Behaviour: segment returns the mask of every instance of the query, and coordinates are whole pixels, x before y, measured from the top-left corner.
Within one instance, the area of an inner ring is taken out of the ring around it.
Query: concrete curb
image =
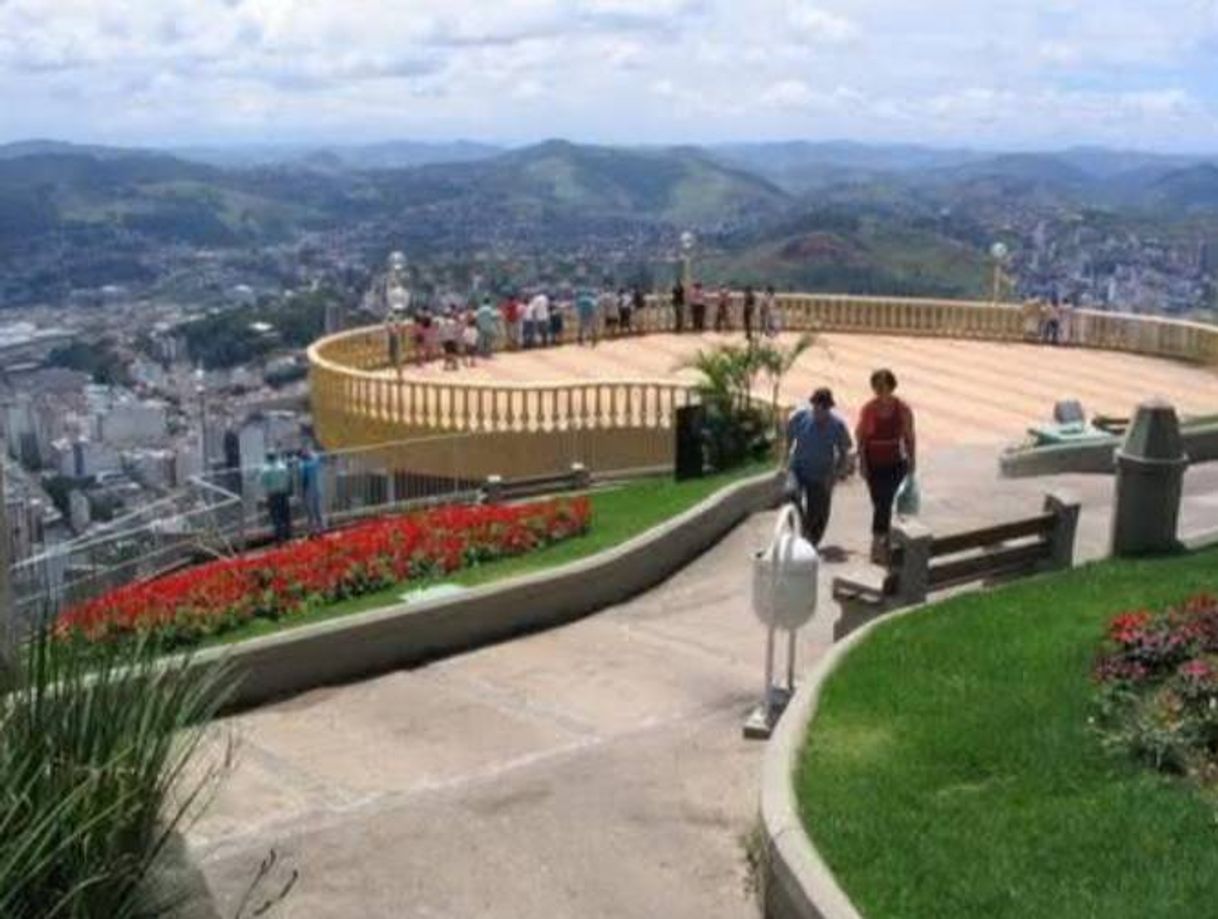
[[[369,611],[193,654],[193,666],[206,667],[222,661],[234,671],[234,690],[225,710],[238,710],[324,686],[357,680],[576,620],[649,589],[692,561],[749,515],[779,502],[783,476],[769,471],[724,487],[691,509],[615,547],[567,565],[475,588],[456,596]]]
[[[813,668],[790,702],[767,745],[763,761],[760,812],[766,848],[764,891],[764,915],[769,919],[861,919],[861,914],[840,886],[804,828],[795,795],[794,776],[799,756],[816,711],[824,684],[850,652],[881,624],[924,608],[916,605],[885,614],[853,632],[830,649]]]

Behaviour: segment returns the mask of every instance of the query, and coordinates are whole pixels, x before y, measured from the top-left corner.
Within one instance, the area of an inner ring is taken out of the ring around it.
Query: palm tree
[[[790,347],[784,348],[769,341],[755,347],[757,366],[771,381],[771,408],[772,418],[776,428],[776,438],[781,440],[783,433],[779,410],[779,396],[782,380],[798,361],[802,355],[817,344],[817,336],[813,333],[804,332]]]
[[[700,379],[695,386],[705,410],[705,434],[711,465],[718,469],[727,469],[745,460],[768,452],[770,444],[766,430],[768,426],[753,402],[754,382],[761,368],[757,348],[734,345],[722,345],[707,351],[701,350],[691,357],[680,362],[676,367],[694,369],[699,373]]]

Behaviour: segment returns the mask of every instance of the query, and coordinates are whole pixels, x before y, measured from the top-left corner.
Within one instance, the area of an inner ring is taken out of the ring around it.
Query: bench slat
[[[1046,534],[1052,529],[1056,517],[1050,513],[1031,518],[993,526],[988,528],[958,533],[939,538],[932,539],[930,554],[932,558],[993,545],[1013,539]]]
[[[1023,569],[1050,557],[1050,546],[1046,541],[992,552],[931,566],[929,573],[929,588],[935,589]]]

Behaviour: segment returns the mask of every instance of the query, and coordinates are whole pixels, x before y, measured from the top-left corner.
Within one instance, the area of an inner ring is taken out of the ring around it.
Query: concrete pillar
[[[1059,570],[1074,567],[1074,549],[1080,510],[1080,504],[1076,497],[1066,491],[1055,491],[1046,495],[1044,505],[1045,511],[1054,515],[1054,525],[1048,536],[1050,556],[1046,564],[1047,570]]]
[[[914,520],[906,520],[893,526],[891,533],[892,551],[899,557],[897,573],[898,583],[894,600],[896,605],[912,605],[925,601],[929,590],[929,573],[932,533],[928,528]]]
[[[1152,400],[1139,406],[1132,420],[1123,445],[1116,453],[1116,482],[1110,550],[1115,557],[1168,552],[1177,548],[1177,528],[1184,472],[1189,462],[1184,452],[1177,415],[1172,406],[1160,400]]]

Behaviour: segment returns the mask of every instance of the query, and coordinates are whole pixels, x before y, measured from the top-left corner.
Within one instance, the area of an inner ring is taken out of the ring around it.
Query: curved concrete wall
[[[564,566],[469,590],[454,597],[374,610],[202,652],[193,658],[199,666],[223,659],[235,670],[235,691],[228,708],[237,710],[325,685],[360,679],[571,621],[623,601],[651,587],[690,562],[750,514],[778,503],[783,478],[777,473],[766,473],[729,485],[686,512],[614,548]]]

